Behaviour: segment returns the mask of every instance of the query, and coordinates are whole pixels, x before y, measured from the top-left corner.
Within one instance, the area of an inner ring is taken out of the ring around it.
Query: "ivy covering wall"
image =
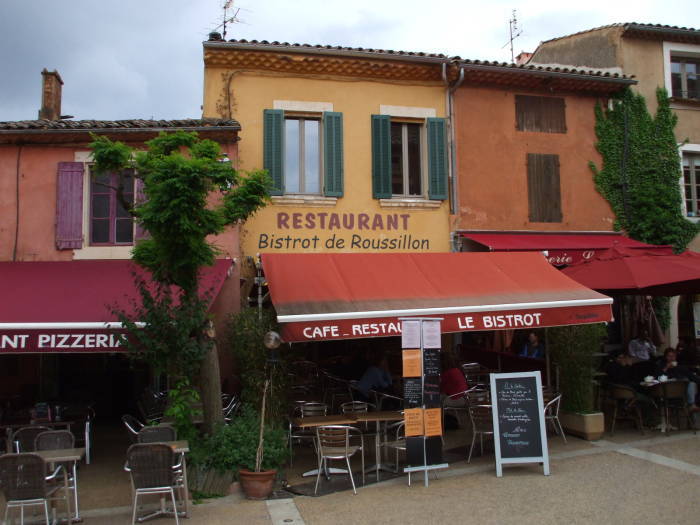
[[[677,253],[683,251],[698,232],[698,226],[684,218],[682,211],[682,198],[680,182],[681,164],[678,145],[674,133],[677,117],[671,110],[666,90],[659,88],[657,92],[658,109],[654,117],[649,114],[644,97],[627,89],[613,101],[611,109],[596,108],[596,134],[598,139],[597,148],[603,158],[603,166],[599,168],[590,163],[597,189],[611,205],[616,217],[615,230],[624,230],[629,237],[646,243],[672,245]]]
[[[596,134],[598,141],[596,147],[604,159],[601,169],[590,163],[597,189],[610,204],[616,217],[615,229],[624,231],[631,238],[651,244],[671,245],[677,253],[685,250],[688,244],[699,231],[699,227],[685,218],[682,211],[682,197],[680,179],[682,175],[680,154],[674,131],[678,117],[671,111],[669,98],[665,89],[659,88],[656,93],[658,104],[656,115],[652,117],[648,111],[644,97],[628,88],[612,101],[612,107],[608,109],[596,106]],[[667,298],[658,297],[653,300],[657,317],[663,329],[667,329],[670,321]]]

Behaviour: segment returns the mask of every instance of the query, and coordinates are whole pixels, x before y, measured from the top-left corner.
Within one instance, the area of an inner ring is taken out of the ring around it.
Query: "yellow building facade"
[[[240,234],[242,255],[270,252],[450,252],[445,82],[442,77],[445,57],[430,55],[238,41],[227,42],[216,39],[204,43],[205,74],[203,116],[235,116],[242,128],[237,159],[232,159],[240,170],[267,169],[276,185],[270,204],[245,223]]]

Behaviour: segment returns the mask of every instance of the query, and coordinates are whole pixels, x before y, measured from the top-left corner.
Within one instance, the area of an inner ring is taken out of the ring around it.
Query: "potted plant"
[[[590,324],[558,327],[549,329],[547,333],[547,345],[551,358],[559,369],[560,390],[562,395],[562,411],[559,418],[564,428],[570,433],[588,440],[598,440],[604,432],[604,414],[595,408],[594,389],[594,354],[599,351],[601,341],[605,334],[605,327],[601,324]]]

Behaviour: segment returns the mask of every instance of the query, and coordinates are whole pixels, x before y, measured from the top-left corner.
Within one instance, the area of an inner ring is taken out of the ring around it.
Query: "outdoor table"
[[[365,470],[370,472],[375,471],[378,482],[380,469],[394,473],[394,469],[381,463],[380,434],[380,426],[381,422],[399,421],[404,419],[403,411],[377,411],[375,412],[358,413],[352,414],[357,422],[376,422],[375,455],[375,459],[376,463]]]
[[[189,517],[190,510],[188,482],[187,475],[185,453],[190,451],[188,441],[184,440],[178,440],[176,441],[163,442],[170,446],[176,454],[181,454],[182,458],[183,477],[184,493],[184,499],[185,511],[184,517]],[[177,508],[173,510],[177,512]]]
[[[59,421],[36,422],[34,423],[28,421],[21,423],[9,423],[0,425],[0,430],[4,430],[6,434],[6,452],[10,453],[13,452],[12,443],[12,433],[20,428],[36,426],[41,426],[54,429],[64,427],[69,431],[71,430],[71,425],[75,425],[76,421],[70,420],[63,420]]]
[[[74,521],[78,522],[82,521],[79,513],[78,494],[77,469],[77,462],[81,460],[85,454],[85,447],[81,448],[64,449],[48,450],[41,450],[33,452],[38,455],[53,467],[57,463],[72,463],[72,472],[74,487],[73,496],[74,510],[73,517],[68,521],[72,522]],[[68,491],[68,474],[64,475],[64,489]],[[70,516],[70,501],[68,498],[69,514]]]

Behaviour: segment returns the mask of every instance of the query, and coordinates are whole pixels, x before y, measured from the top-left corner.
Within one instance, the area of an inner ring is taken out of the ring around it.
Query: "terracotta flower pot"
[[[272,491],[277,470],[271,470],[258,472],[250,471],[242,468],[239,472],[239,478],[242,489],[248,499],[263,500],[267,498]]]

